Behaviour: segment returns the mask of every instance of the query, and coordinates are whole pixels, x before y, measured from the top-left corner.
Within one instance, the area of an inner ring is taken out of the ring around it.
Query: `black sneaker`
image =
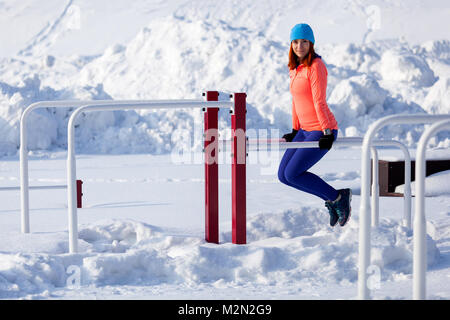
[[[351,213],[351,205],[350,205],[352,194],[351,189],[346,188],[348,189],[342,189],[338,190],[338,191],[340,195],[340,199],[336,201],[335,202],[333,206],[335,207],[337,214],[339,217],[338,221],[341,227],[345,225],[348,221],[350,217]]]
[[[325,201],[325,205],[328,210],[330,217],[330,226],[333,227],[335,226],[338,221],[339,217],[336,211],[335,206],[332,201],[328,201]]]

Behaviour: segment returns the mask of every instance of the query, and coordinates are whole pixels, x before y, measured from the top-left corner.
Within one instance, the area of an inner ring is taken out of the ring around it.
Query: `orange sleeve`
[[[327,128],[333,128],[335,125],[335,120],[330,118],[329,114],[330,114],[326,100],[327,78],[327,70],[325,64],[321,61],[312,64],[311,69],[310,78],[312,97],[314,106],[320,125],[323,130]]]
[[[294,101],[292,101],[292,128],[296,130],[299,130],[300,128],[300,124],[295,108]]]

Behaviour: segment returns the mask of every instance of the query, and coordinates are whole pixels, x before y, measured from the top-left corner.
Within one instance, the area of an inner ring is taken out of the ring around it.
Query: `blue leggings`
[[[278,177],[281,182],[287,185],[308,193],[313,194],[325,200],[335,200],[338,196],[338,192],[318,176],[307,171],[309,169],[323,157],[328,151],[327,149],[309,148],[303,149],[288,149],[283,156],[278,171]],[[294,138],[292,142],[313,141],[318,141],[323,134],[323,131],[305,131],[301,129]],[[336,141],[338,132],[337,130],[332,130],[334,136]]]

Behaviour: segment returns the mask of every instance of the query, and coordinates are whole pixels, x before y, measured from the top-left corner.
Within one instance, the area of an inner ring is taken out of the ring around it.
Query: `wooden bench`
[[[403,194],[395,192],[396,187],[405,183],[404,170],[405,161],[393,161],[379,160],[379,188],[380,196],[403,196]],[[443,171],[450,170],[450,160],[426,160],[426,176],[432,175],[432,174]],[[411,181],[415,181],[415,161],[411,161]]]

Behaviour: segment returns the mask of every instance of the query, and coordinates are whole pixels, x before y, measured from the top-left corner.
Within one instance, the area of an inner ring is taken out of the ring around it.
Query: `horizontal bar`
[[[67,189],[67,185],[56,185],[54,186],[31,186],[28,188],[32,190],[43,189]],[[20,186],[18,187],[0,187],[0,191],[16,190],[20,190],[21,189]]]
[[[283,149],[290,149],[313,148],[319,148],[319,142],[317,141],[290,142],[287,142],[283,139],[247,139],[247,146],[267,147]],[[347,138],[338,138],[333,144],[333,146],[362,146],[363,138],[357,137],[349,137]],[[373,142],[374,146],[398,146],[398,141],[382,140],[374,140]],[[219,142],[223,144],[230,143],[232,140],[219,140]]]
[[[69,241],[69,253],[75,253],[78,249],[78,226],[75,200],[76,190],[76,169],[75,140],[75,122],[78,116],[83,112],[104,111],[126,110],[137,109],[160,109],[201,108],[204,110],[208,107],[218,108],[223,107],[228,107],[233,111],[234,105],[234,101],[184,101],[135,101],[131,103],[127,102],[122,102],[107,104],[102,106],[94,103],[82,105],[73,112],[70,117],[67,128],[68,132],[67,163],[68,201]]]
[[[120,102],[101,105],[93,104],[92,105],[88,104],[82,107],[84,112],[89,111],[98,111],[105,110],[111,111],[133,109],[169,109],[192,108],[205,108],[209,107],[220,108],[230,108],[234,106],[233,102],[227,101],[193,101],[189,100],[171,101],[148,101],[142,100],[144,101]]]
[[[303,142],[286,142],[286,140],[281,138],[276,138],[272,139],[247,139],[247,143],[250,144],[262,144],[260,143],[267,144],[271,144],[292,143],[305,143]],[[362,142],[364,138],[360,137],[345,137],[341,138],[339,138],[334,142]],[[223,141],[227,141],[225,140],[220,140]]]
[[[129,103],[131,104],[136,102],[141,103],[155,103],[162,102],[160,103],[173,102],[196,102],[203,103],[205,100],[189,99],[175,99],[171,100],[168,99],[164,100],[61,100],[45,101],[41,101],[34,103],[29,106],[30,109],[50,107],[77,107],[85,105],[89,105],[93,104],[98,105],[111,105]]]

